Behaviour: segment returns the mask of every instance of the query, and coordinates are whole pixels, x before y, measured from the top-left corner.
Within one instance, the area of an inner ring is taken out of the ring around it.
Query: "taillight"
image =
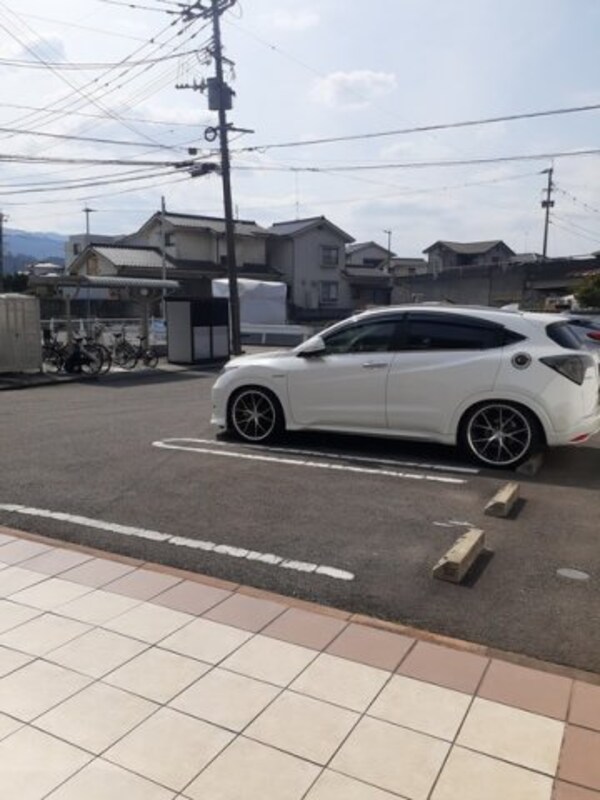
[[[562,355],[560,356],[541,357],[540,361],[565,377],[579,385],[582,385],[585,378],[585,374],[588,368],[594,364],[593,360],[590,356],[582,355]]]
[[[600,331],[592,331],[587,333],[587,338],[588,338],[596,342],[600,343]]]

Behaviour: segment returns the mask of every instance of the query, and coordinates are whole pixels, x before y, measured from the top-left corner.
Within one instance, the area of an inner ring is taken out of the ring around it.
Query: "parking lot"
[[[429,445],[317,434],[289,436],[276,447],[247,447],[217,435],[209,423],[212,374],[199,372],[161,373],[150,375],[117,374],[100,381],[0,393],[0,442],[0,524],[188,568],[223,578],[577,667],[600,672],[600,554],[597,546],[600,479],[600,442],[550,453],[537,477],[520,476],[522,501],[514,518],[505,520],[484,516],[484,505],[511,475],[481,470],[461,461],[452,449]],[[432,580],[430,569],[455,539],[471,525],[484,529],[490,553],[465,587]],[[579,570],[590,578],[576,581],[556,574],[559,569]]]

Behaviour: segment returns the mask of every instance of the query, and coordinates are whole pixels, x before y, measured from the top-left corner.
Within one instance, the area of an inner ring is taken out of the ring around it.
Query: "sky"
[[[236,94],[229,120],[238,129],[231,132],[233,196],[237,216],[269,227],[273,222],[323,215],[359,241],[376,241],[401,256],[415,257],[436,240],[471,241],[502,239],[517,252],[542,252],[544,213],[540,205],[548,177],[543,171],[553,166],[555,188],[548,247],[549,256],[586,254],[600,249],[600,154],[547,156],[600,148],[600,109],[431,132],[396,133],[411,128],[600,104],[600,64],[597,57],[600,10],[599,0],[413,0],[238,0],[221,18],[228,79]],[[218,174],[191,177],[185,167],[172,166],[190,158],[188,148],[197,148],[197,158],[217,163],[218,154],[203,132],[217,121],[203,92],[179,86],[199,85],[215,72],[209,51],[211,31],[205,20],[185,21],[180,13],[184,3],[169,0],[0,0],[0,206],[9,228],[69,235],[85,232],[87,206],[91,234],[133,233],[165,201],[167,211],[223,216],[221,180]],[[456,165],[439,163],[542,154],[538,159]],[[303,145],[307,140],[359,136],[351,141]],[[117,165],[80,163],[85,160],[124,161]]]

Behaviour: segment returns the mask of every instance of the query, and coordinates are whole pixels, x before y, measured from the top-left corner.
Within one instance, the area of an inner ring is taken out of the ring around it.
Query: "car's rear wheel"
[[[544,442],[543,432],[537,418],[524,407],[507,402],[491,401],[479,405],[469,410],[463,419],[459,435],[459,444],[472,460],[488,467],[499,468],[514,468],[542,449]]]
[[[281,434],[284,428],[284,418],[280,403],[272,393],[260,387],[244,387],[236,392],[229,404],[228,417],[228,429],[237,437],[249,443],[265,443],[274,439]]]

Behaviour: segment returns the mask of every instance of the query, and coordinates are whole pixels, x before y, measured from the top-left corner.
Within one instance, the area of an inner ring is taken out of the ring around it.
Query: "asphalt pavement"
[[[502,520],[484,516],[484,505],[511,475],[479,470],[460,460],[451,448],[357,437],[291,434],[277,448],[250,448],[219,436],[209,425],[212,372],[119,373],[102,380],[0,393],[0,524],[161,562],[250,585],[592,671],[600,672],[600,552],[597,545],[600,479],[600,442],[551,452],[537,477],[520,477],[522,501],[514,519]],[[455,539],[471,525],[484,529],[490,553],[465,587],[432,580],[430,569]],[[567,568],[590,576],[582,581],[561,577],[556,571]]]

